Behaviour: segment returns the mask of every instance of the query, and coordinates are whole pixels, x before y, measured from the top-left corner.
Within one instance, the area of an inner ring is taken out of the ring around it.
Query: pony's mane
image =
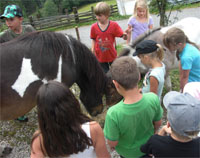
[[[156,27],[158,28],[155,28],[151,30],[146,31],[145,33],[136,38],[136,40],[135,40],[130,44],[128,48],[124,48],[120,53],[118,57],[125,56],[129,55],[130,51],[130,46],[131,48],[135,48],[135,47],[138,43],[142,41],[147,37],[153,34],[161,29],[161,27]]]
[[[24,51],[24,56],[31,59],[32,67],[33,71],[42,79],[45,78],[48,80],[54,79],[56,77],[58,68],[58,61],[60,56],[67,60],[68,64],[77,69],[76,71],[79,71],[81,75],[84,74],[87,79],[91,82],[94,87],[96,87],[97,92],[102,92],[102,89],[104,89],[107,83],[107,78],[96,58],[88,48],[83,44],[71,36],[67,34],[68,38],[63,34],[54,32],[44,31],[39,31],[35,32],[32,32],[19,37],[14,40],[5,43],[4,45],[15,47],[19,47],[18,50]]]

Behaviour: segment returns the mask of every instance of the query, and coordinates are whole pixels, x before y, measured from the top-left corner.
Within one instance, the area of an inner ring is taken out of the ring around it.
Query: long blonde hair
[[[133,17],[137,17],[137,8],[141,8],[146,9],[146,17],[149,22],[149,10],[148,5],[146,0],[136,0],[133,14]]]

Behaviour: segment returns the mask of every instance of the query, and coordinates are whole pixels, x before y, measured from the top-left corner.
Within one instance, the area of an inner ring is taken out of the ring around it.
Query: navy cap
[[[146,54],[151,53],[157,50],[158,47],[156,42],[152,40],[146,40],[142,41],[136,45],[136,50],[133,55],[134,56],[136,56],[140,54]]]

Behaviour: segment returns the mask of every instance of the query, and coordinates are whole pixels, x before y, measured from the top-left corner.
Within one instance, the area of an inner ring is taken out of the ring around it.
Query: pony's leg
[[[165,85],[166,89],[168,92],[172,90],[171,78],[170,77],[169,72],[166,72],[165,79]]]

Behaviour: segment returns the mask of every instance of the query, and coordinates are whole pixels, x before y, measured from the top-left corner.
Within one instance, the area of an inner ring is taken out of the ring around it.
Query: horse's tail
[[[157,27],[152,30],[149,30],[147,31],[143,34],[138,37],[137,38],[137,39],[130,44],[121,51],[118,57],[125,56],[126,56],[130,55],[131,49],[134,49],[138,43],[139,43],[145,39],[147,37],[155,32],[160,30],[161,28],[162,27]]]

